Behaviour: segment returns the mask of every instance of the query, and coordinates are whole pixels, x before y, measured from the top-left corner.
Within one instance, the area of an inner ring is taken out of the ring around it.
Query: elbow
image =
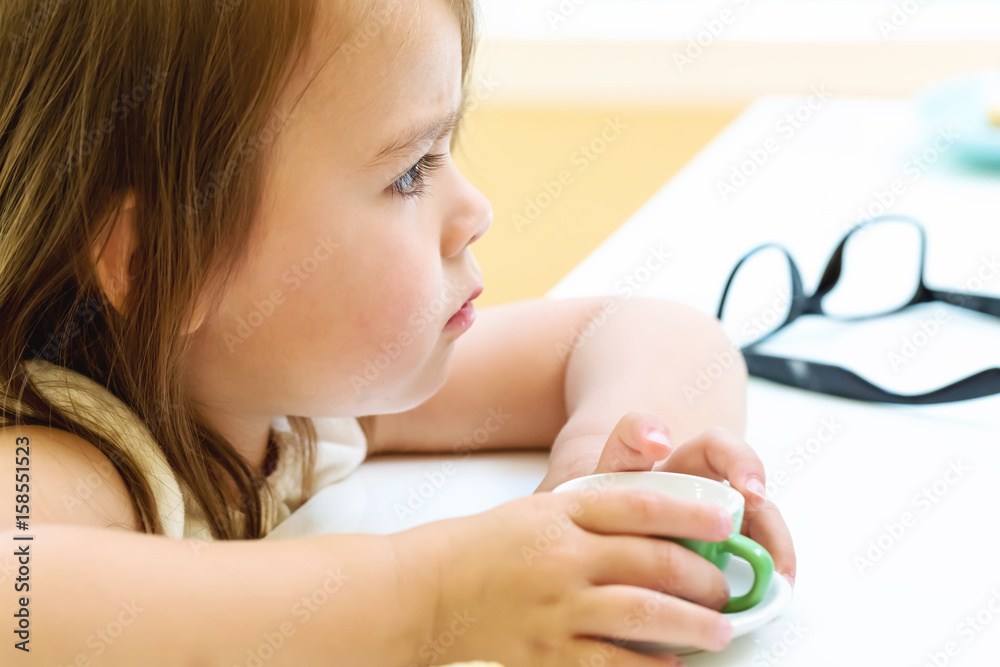
[[[728,364],[727,371],[736,386],[741,387],[744,392],[748,381],[748,370],[744,356],[740,348],[729,336],[725,331],[720,321],[713,317],[699,313],[703,321],[703,331],[704,339],[714,359],[718,359],[722,363]]]
[[[691,344],[693,352],[692,357],[698,360],[700,370],[716,381],[741,395],[745,395],[748,378],[748,369],[740,347],[729,337],[718,319],[694,309],[682,306],[689,311]]]
[[[660,300],[660,310],[665,328],[673,333],[668,343],[674,348],[679,382],[687,407],[697,412],[705,410],[719,418],[720,422],[733,430],[742,432],[745,425],[746,401],[748,382],[748,369],[741,350],[727,334],[718,319],[687,305]]]
[[[699,380],[704,383],[707,377],[708,384],[705,396],[713,407],[713,413],[720,415],[720,422],[734,432],[743,435],[746,426],[747,394],[749,377],[747,365],[741,350],[726,333],[718,320],[702,313],[698,313],[699,324],[696,329],[698,338],[697,351],[691,356],[699,360],[699,366],[696,372]]]

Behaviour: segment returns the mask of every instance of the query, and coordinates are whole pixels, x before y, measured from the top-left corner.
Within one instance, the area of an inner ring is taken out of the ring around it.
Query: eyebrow
[[[363,168],[370,168],[378,166],[391,160],[411,153],[413,149],[428,143],[436,142],[457,128],[464,114],[466,103],[464,98],[458,108],[435,119],[428,124],[410,129],[400,136],[386,144],[376,153],[375,157],[366,164]]]

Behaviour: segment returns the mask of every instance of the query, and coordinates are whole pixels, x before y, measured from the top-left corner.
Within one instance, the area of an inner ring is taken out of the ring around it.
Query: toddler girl
[[[771,550],[779,571],[792,576],[795,562],[787,527],[763,493],[764,467],[743,440],[745,369],[737,362],[695,401],[682,391],[717,354],[736,354],[711,317],[655,299],[537,299],[474,312],[483,279],[469,248],[492,225],[491,205],[457,170],[449,155],[463,114],[476,28],[473,0],[48,0],[8,0],[0,6],[0,83],[0,498],[3,553],[3,609],[14,630],[1,650],[4,665],[426,665],[488,659],[508,665],[652,665],[676,662],[629,651],[625,640],[655,640],[721,650],[732,629],[719,610],[729,595],[721,573],[698,556],[651,534],[719,541],[729,534],[731,521],[710,506],[623,489],[606,489],[595,503],[579,493],[547,494],[561,481],[596,472],[657,468],[727,480],[748,499],[744,531]],[[318,490],[347,477],[370,454],[388,451],[446,451],[479,428],[488,428],[490,450],[552,444],[549,468],[536,493],[478,515],[427,524],[391,535],[345,534],[285,540],[259,540]],[[566,347],[574,332],[590,326],[585,343]]]

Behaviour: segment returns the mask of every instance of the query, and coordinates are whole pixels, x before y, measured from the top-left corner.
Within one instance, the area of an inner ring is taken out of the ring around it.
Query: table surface
[[[996,665],[1000,649],[1000,574],[992,559],[1000,544],[995,523],[993,479],[1000,466],[1000,396],[941,406],[907,407],[858,403],[751,380],[747,437],[766,464],[769,495],[779,504],[794,537],[799,565],[794,600],[777,619],[719,652],[686,656],[691,666],[802,664]],[[671,298],[713,314],[728,271],[743,253],[762,242],[778,241],[790,249],[811,291],[837,241],[865,212],[876,213],[881,200],[890,211],[915,215],[926,224],[928,243],[926,279],[930,286],[1000,295],[1000,176],[963,167],[946,142],[947,128],[928,127],[908,101],[867,99],[815,99],[768,96],[754,104],[548,294],[554,298],[614,293],[626,275],[644,279],[639,296]],[[532,492],[544,475],[545,453],[512,453],[469,456],[392,456],[369,461],[344,481],[321,491],[273,532],[277,538],[333,532],[394,532],[429,521],[479,512]],[[849,326],[801,320],[771,345],[773,351],[845,364],[887,388],[907,393],[930,389],[1000,363],[999,326],[990,319],[931,304],[882,321]],[[892,256],[857,271],[875,287],[894,277]],[[651,274],[635,272],[656,245],[670,254],[668,264]],[[898,355],[908,343],[915,352],[900,365]],[[936,317],[941,325],[929,336],[919,336]]]

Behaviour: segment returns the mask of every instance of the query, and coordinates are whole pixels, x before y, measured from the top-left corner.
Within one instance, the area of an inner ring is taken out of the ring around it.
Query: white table
[[[1000,468],[1000,397],[944,406],[890,407],[858,403],[789,389],[754,380],[750,386],[748,437],[767,465],[771,495],[780,505],[795,539],[799,568],[794,600],[778,619],[717,653],[687,656],[688,665],[997,665],[1000,657],[1000,569],[993,565],[1000,545],[996,521],[996,475]],[[726,274],[741,254],[759,243],[778,240],[792,251],[810,291],[838,238],[893,181],[902,181],[889,210],[919,216],[928,228],[928,284],[962,291],[979,269],[1000,254],[1000,175],[975,173],[954,163],[947,151],[916,178],[904,165],[927,148],[929,135],[908,102],[846,99],[825,102],[792,134],[775,125],[788,113],[802,112],[803,99],[772,97],[758,101],[549,293],[553,298],[614,293],[614,282],[635,269],[653,244],[660,244],[674,255],[668,265],[651,277],[640,294],[679,300],[713,314]],[[482,511],[533,491],[545,472],[545,454],[520,453],[460,458],[452,475],[441,475],[447,456],[395,457],[367,462],[348,479],[319,493],[274,532],[276,537],[333,532],[394,532],[419,523]],[[774,345],[774,350],[847,364],[876,382],[905,393],[928,389],[1000,362],[1000,323],[950,310],[948,321],[911,362],[893,372],[886,356],[942,306],[923,306],[919,312],[855,328],[803,321]],[[718,186],[753,149],[777,146],[757,172],[723,202]],[[427,499],[411,516],[397,511],[422,490]],[[980,291],[1000,296],[1000,273],[984,281]]]

